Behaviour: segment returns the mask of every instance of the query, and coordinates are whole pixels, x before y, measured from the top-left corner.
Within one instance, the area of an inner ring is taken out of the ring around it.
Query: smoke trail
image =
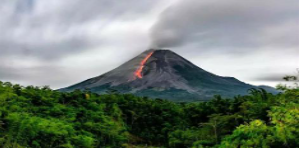
[[[190,42],[210,47],[213,46],[230,47],[255,46],[267,44],[276,40],[275,43],[285,46],[286,45],[292,44],[298,45],[297,41],[293,41],[296,35],[290,34],[289,30],[283,30],[279,32],[277,28],[285,28],[294,29],[298,20],[299,12],[299,6],[297,0],[286,0],[282,2],[281,0],[252,0],[248,1],[238,0],[181,0],[178,2],[171,6],[162,13],[154,26],[152,27],[150,36],[152,41],[151,47],[156,48],[164,48],[180,46]],[[282,26],[288,22],[290,23],[290,27]]]

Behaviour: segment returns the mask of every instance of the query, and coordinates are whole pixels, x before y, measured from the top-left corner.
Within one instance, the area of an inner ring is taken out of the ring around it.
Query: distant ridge
[[[179,102],[202,101],[209,100],[215,95],[221,95],[225,97],[232,97],[236,95],[246,95],[249,88],[258,88],[260,87],[247,84],[232,77],[222,77],[208,72],[193,64],[179,55],[167,49],[151,49],[144,52],[113,70],[101,75],[84,81],[66,88],[61,89],[59,90],[69,92],[78,89],[83,90],[87,89],[93,92],[101,94],[106,92],[111,89],[116,90],[120,93],[131,93],[140,96],[146,96],[152,98],[161,98]],[[278,92],[273,88],[267,86],[267,90],[273,92]]]

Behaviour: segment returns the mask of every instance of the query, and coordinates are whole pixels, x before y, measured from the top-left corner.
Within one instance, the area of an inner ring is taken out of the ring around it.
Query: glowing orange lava
[[[142,73],[144,66],[144,65],[152,55],[154,52],[149,53],[141,62],[140,65],[137,70],[136,70],[134,74],[136,74],[134,75],[140,79],[142,79],[143,78]]]

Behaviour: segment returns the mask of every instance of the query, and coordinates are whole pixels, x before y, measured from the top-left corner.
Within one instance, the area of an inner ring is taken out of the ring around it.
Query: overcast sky
[[[35,85],[39,86],[48,85],[55,89],[73,84],[91,77],[97,76],[111,70],[142,52],[150,47],[161,48],[168,48],[181,55],[200,67],[215,74],[223,76],[231,76],[245,82],[257,85],[264,84],[274,86],[281,81],[281,77],[287,74],[295,74],[299,64],[299,0],[184,0],[55,0],[1,0],[0,9],[0,80],[27,85]]]

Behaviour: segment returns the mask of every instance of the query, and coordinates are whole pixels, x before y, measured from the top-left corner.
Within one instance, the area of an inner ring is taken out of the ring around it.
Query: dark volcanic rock
[[[80,89],[82,90],[87,89],[93,92],[99,93],[105,93],[111,89],[116,90],[121,93],[132,93],[139,96],[146,96],[152,98],[157,98],[168,99],[174,101],[182,101],[180,102],[194,101],[209,100],[215,95],[221,95],[225,97],[232,97],[236,95],[243,95],[247,94],[247,90],[251,88],[258,88],[257,86],[253,86],[242,82],[232,77],[221,77],[208,72],[198,67],[182,57],[169,50],[147,50],[138,56],[109,72],[97,77],[92,78],[82,82],[66,88],[60,89],[60,91],[72,91],[76,89]],[[142,78],[139,78],[137,74],[139,69],[139,71]]]

